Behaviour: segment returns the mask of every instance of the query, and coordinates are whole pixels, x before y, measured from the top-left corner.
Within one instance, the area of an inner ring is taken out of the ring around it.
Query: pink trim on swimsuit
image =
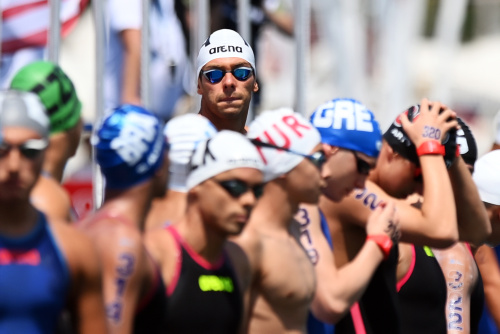
[[[225,257],[223,256],[214,264],[210,263],[204,259],[191,248],[182,238],[179,234],[177,230],[172,225],[168,225],[164,229],[171,233],[176,243],[178,257],[174,274],[172,281],[168,284],[167,291],[167,296],[172,295],[175,289],[179,279],[182,266],[182,254],[181,245],[183,249],[184,248],[197,264],[204,268],[208,270],[215,270],[219,268],[223,265]]]
[[[398,282],[397,281],[396,289],[397,287],[397,292],[399,292],[403,285],[408,281],[412,274],[415,266],[416,259],[416,255],[415,246],[413,245],[411,245],[412,249],[412,258],[410,266],[407,272],[403,278]]]
[[[474,255],[470,245],[470,243],[466,242],[465,244],[467,247],[471,255],[474,257]]]
[[[167,229],[169,230],[178,243],[180,243],[183,247],[193,259],[196,263],[205,269],[210,270],[216,270],[220,268],[224,263],[224,256],[223,256],[213,264],[204,259],[185,242],[173,226],[169,226]]]
[[[172,224],[167,226],[165,226],[165,230],[171,233],[174,238],[177,250],[177,258],[175,270],[172,280],[168,285],[166,290],[167,296],[171,296],[175,290],[177,284],[179,279],[182,266],[182,255],[181,248],[180,244],[175,235],[177,232],[173,230]]]
[[[359,306],[359,302],[355,302],[352,306],[350,310],[352,320],[355,331],[356,334],[366,334],[366,331],[364,323]]]

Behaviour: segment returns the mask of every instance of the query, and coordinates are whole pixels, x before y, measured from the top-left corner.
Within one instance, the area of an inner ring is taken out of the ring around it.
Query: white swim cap
[[[288,108],[282,108],[277,110],[267,111],[262,112],[250,125],[248,135],[249,138],[254,139],[281,147],[305,155],[309,155],[314,148],[320,143],[321,139],[319,132],[311,123],[299,114]],[[264,173],[265,171],[264,181],[269,181],[289,172],[301,162],[305,157],[285,151],[271,148],[258,147],[265,165]]]
[[[172,118],[165,126],[164,134],[170,145],[169,155],[170,165],[169,169],[170,173],[168,188],[175,191],[182,192],[187,192],[187,187],[186,182],[190,167],[189,163],[196,147],[200,142],[208,139],[215,135],[217,131],[213,124],[205,117],[197,114],[186,114]]]
[[[474,167],[473,179],[478,189],[478,191],[482,201],[488,203],[495,205],[500,205],[500,150],[494,150],[486,154],[478,159],[475,164]]]
[[[197,59],[197,69],[196,76],[198,77],[203,66],[213,59],[236,57],[243,59],[250,63],[254,71],[254,75],[256,76],[256,70],[254,53],[250,45],[235,31],[228,29],[220,29],[211,34],[201,47]]]
[[[191,171],[187,179],[187,188],[191,189],[206,180],[226,171],[238,168],[254,168],[262,171],[263,167],[262,160],[255,146],[243,135],[234,131],[222,130],[209,139],[199,144],[196,148],[191,161]]]

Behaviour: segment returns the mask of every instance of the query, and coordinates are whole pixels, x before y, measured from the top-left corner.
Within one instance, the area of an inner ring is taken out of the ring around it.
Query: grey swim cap
[[[7,90],[5,91],[0,91],[0,130],[7,126],[12,127],[20,127],[32,129],[39,134],[43,138],[48,138],[50,123],[44,107],[39,98],[36,94],[29,92],[25,92],[13,90]]]

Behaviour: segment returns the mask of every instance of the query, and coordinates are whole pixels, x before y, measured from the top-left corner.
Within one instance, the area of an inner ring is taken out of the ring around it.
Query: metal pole
[[[238,23],[237,28],[240,35],[249,43],[251,39],[250,18],[250,5],[249,0],[238,0],[237,5],[238,5],[237,9],[237,13]]]
[[[191,36],[191,48],[193,68],[196,69],[196,61],[201,44],[205,41],[208,36],[210,22],[209,21],[209,1],[205,0],[194,0],[190,2],[190,11],[194,14],[193,20],[195,27],[194,32]],[[197,78],[197,72],[196,75]]]
[[[54,63],[59,64],[59,54],[61,34],[60,13],[60,0],[50,0],[50,12],[49,16],[50,18],[50,22],[48,34],[48,60]]]
[[[105,37],[106,33],[105,28],[104,9],[107,3],[107,0],[101,0],[97,1],[92,1],[92,7],[93,11],[95,32],[96,51],[95,96],[95,113],[96,121],[93,127],[93,134],[96,130],[95,124],[101,120],[104,114],[104,93],[103,88],[105,59],[106,41]],[[92,170],[93,196],[94,210],[98,209],[101,205],[104,197],[103,177],[96,161],[96,153],[94,148],[92,146]]]
[[[237,21],[238,23],[237,28],[240,35],[249,43],[251,43],[252,36],[251,33],[250,7],[250,0],[238,0],[237,5]],[[253,98],[250,102],[249,108],[247,116],[246,124],[249,125],[255,116]]]
[[[150,0],[142,0],[142,16],[141,39],[141,98],[143,106],[147,109],[151,108],[150,87],[150,74],[149,70],[150,64],[150,54],[149,50],[150,40],[150,35],[149,16],[151,3]]]
[[[209,15],[209,5],[210,5],[208,0],[191,0],[191,6],[190,11],[194,14],[193,21],[195,25],[194,34],[191,35],[191,53],[193,68],[195,72],[197,68],[196,62],[200,45],[205,41],[209,34],[209,28],[210,24]],[[196,94],[196,88],[198,73],[196,73],[192,81],[192,90],[193,94],[197,97],[196,104],[194,112],[198,112],[200,108],[201,104],[201,97]]]
[[[294,26],[295,42],[296,64],[295,93],[295,111],[305,116],[307,112],[306,99],[309,64],[310,34],[310,13],[311,7],[310,0],[294,0]]]
[[[202,43],[208,38],[210,29],[209,6],[210,6],[209,1],[205,0],[197,0],[198,7],[197,10],[198,19],[197,32],[197,45],[195,50],[197,51]]]

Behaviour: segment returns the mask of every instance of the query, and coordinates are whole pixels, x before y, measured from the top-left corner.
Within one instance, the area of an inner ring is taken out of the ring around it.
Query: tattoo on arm
[[[384,201],[380,200],[379,200],[376,194],[371,192],[367,192],[366,188],[358,190],[357,190],[355,194],[355,198],[362,201],[363,205],[367,207],[373,211],[374,210]]]
[[[451,330],[463,331],[463,289],[464,285],[463,280],[463,275],[459,270],[454,270],[448,273],[447,282],[449,292],[448,296],[447,307],[449,311],[448,318],[448,329]]]
[[[122,316],[122,312],[124,303],[123,299],[126,285],[130,277],[134,270],[135,263],[135,259],[133,255],[129,253],[123,253],[118,256],[118,264],[115,269],[116,276],[114,280],[115,286],[115,296],[112,302],[106,304],[106,311],[107,317],[113,324],[117,324],[121,322]]]
[[[306,209],[300,208],[297,216],[297,220],[300,225],[300,232],[301,230],[300,236],[301,242],[303,246],[313,265],[316,265],[319,259],[319,255],[313,244],[308,227],[310,224],[310,218]]]

